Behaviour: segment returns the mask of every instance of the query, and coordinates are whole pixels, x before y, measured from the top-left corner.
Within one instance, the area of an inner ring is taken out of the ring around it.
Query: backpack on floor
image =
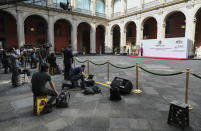
[[[92,86],[94,87],[86,87],[83,92],[85,95],[92,94],[96,94],[101,93],[101,91],[100,87],[96,86]]]
[[[62,90],[62,92],[57,96],[56,101],[56,107],[59,108],[64,108],[69,106],[70,94],[71,93],[67,90]]]
[[[131,94],[130,93],[133,88],[133,86],[130,80],[124,79],[123,78],[115,77],[111,84],[111,87],[118,87],[120,92],[120,94],[125,94],[123,95],[127,94]]]
[[[94,82],[93,77],[95,76],[90,74],[89,76],[85,81],[86,87],[90,87],[95,85],[95,80]]]
[[[118,101],[122,99],[121,98],[120,91],[118,87],[111,87],[110,90],[110,100],[114,101]]]

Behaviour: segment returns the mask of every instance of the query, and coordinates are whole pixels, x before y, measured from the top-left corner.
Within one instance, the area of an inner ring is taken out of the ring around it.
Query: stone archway
[[[87,52],[85,53],[90,53],[90,32],[91,28],[89,24],[85,22],[83,22],[79,24],[77,30],[77,43],[78,43],[77,45],[78,53]]]
[[[42,45],[47,44],[47,29],[48,27],[47,22],[43,17],[36,15],[30,15],[32,16],[28,16],[24,22],[25,38],[25,44],[32,44],[30,45],[38,47]]]
[[[146,19],[145,19],[143,23],[143,39],[157,39],[157,22],[155,18],[151,17]]]
[[[55,48],[55,52],[61,52],[61,49],[66,47],[67,46],[71,44],[71,33],[72,27],[69,21],[68,21],[64,19],[60,19],[56,21],[54,25],[54,40]]]
[[[186,20],[185,16],[182,12],[178,11],[174,12],[172,12],[167,15],[165,19],[166,26],[165,29],[165,38],[183,37],[185,37],[185,33],[186,25],[185,20]]]
[[[0,10],[0,41],[2,48],[7,48],[11,46],[18,46],[17,35],[17,29],[16,20],[14,16],[9,13],[5,11]]]
[[[112,37],[113,41],[113,52],[116,53],[114,52],[119,53],[120,53],[120,37],[121,33],[120,35],[120,29],[119,25],[114,25],[112,29],[113,39]]]

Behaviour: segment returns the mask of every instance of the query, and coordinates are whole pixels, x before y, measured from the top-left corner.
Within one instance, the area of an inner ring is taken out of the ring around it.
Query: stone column
[[[144,8],[144,0],[140,0],[140,4],[139,7],[140,9]]]
[[[71,36],[71,42],[74,55],[75,54],[79,53],[77,51],[77,22],[78,21],[74,20],[72,26],[73,24]]]
[[[107,8],[108,12],[107,17],[110,18],[111,18],[111,16],[113,12],[113,5],[111,4],[114,4],[110,1],[106,1],[108,2],[108,10]]]
[[[126,4],[125,0],[121,0],[122,9],[121,13],[124,14],[125,14],[126,10]]]
[[[18,43],[18,47],[20,47],[24,46],[25,42],[24,26],[23,12],[21,11],[17,11],[17,35]]]
[[[192,15],[188,15],[188,17],[186,18],[185,33],[185,37],[189,39],[194,42],[195,36],[195,32],[196,22],[196,18]]]
[[[47,0],[47,6],[49,7],[53,7],[53,0]]]
[[[106,26],[105,31],[105,53],[112,53],[112,32],[110,30],[109,26]]]
[[[54,26],[53,19],[53,15],[49,15],[48,20],[48,45],[49,43],[52,47],[51,46],[50,51],[54,51],[54,46],[55,48],[54,41]]]
[[[124,53],[124,48],[126,40],[125,42],[125,40],[126,36],[124,28],[124,25],[122,24],[121,28],[120,31],[121,29],[120,34],[121,32],[120,37],[120,53]]]
[[[165,27],[166,25],[164,21],[160,20],[159,20],[157,24],[157,39],[161,39],[165,38]]]
[[[96,53],[96,28],[94,23],[91,24],[90,37],[90,53]]]
[[[137,24],[136,22],[137,30],[137,36],[135,37],[137,37],[136,41],[136,45],[141,45],[141,41],[143,38],[143,27],[139,21]]]
[[[91,15],[93,15],[94,17],[96,10],[96,1],[95,0],[91,0],[90,11],[91,11]]]
[[[105,2],[105,12],[106,18],[109,18],[109,13],[108,15],[109,12],[108,7],[109,7],[107,2]]]

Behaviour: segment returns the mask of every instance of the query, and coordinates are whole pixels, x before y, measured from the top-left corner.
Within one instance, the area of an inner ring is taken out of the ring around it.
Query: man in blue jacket
[[[72,48],[70,45],[63,51],[64,57],[64,67],[65,65],[64,74],[64,78],[65,80],[69,80],[70,78],[69,79],[69,74],[71,70],[73,61],[73,57]]]
[[[85,89],[85,78],[84,80],[85,76],[84,69],[85,71],[85,65],[81,65],[81,66],[76,67],[72,69],[70,73],[70,77],[72,84],[72,88],[74,88],[77,80],[81,79],[82,83],[81,81],[81,89]]]

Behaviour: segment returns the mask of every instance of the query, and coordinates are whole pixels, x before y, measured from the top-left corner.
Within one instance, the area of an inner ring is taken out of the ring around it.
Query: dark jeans
[[[47,96],[45,95],[49,96],[52,96],[48,101],[47,105],[51,105],[54,101],[56,99],[57,95],[53,90],[46,88],[44,88],[44,89],[39,92],[40,91],[37,92],[36,90],[34,93],[34,97],[41,96]]]
[[[37,66],[37,60],[32,58],[31,60],[31,64],[29,65],[31,65],[31,69],[38,67]]]
[[[70,79],[69,75],[71,70],[72,69],[71,64],[65,64],[64,75],[64,79],[70,80],[68,79]]]
[[[73,88],[74,88],[77,80],[81,79],[82,83],[81,81],[81,89],[85,89],[85,80],[83,75],[78,74],[76,75],[69,76],[71,77],[72,87]]]
[[[5,75],[7,72],[8,74],[8,67],[10,71],[9,72],[11,72],[11,68],[9,63],[10,62],[6,61],[4,63],[4,71]]]
[[[19,82],[19,77],[20,73],[19,72],[19,68],[15,67],[13,67],[12,70],[12,77],[11,82],[12,80],[12,84],[14,87],[18,86]]]

